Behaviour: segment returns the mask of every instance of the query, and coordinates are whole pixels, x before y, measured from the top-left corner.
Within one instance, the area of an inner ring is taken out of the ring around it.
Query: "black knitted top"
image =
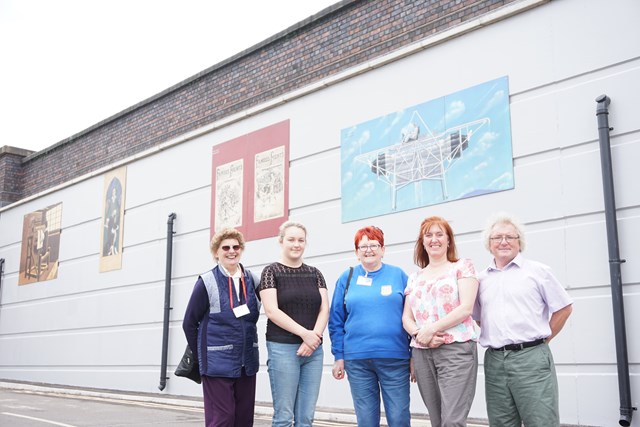
[[[294,268],[276,262],[265,267],[262,272],[259,289],[277,289],[277,300],[279,309],[305,328],[311,330],[315,325],[321,304],[320,288],[326,288],[325,279],[318,269],[303,263],[300,267]],[[281,328],[269,319],[267,323],[266,339],[273,342],[295,344],[302,344],[302,338]]]

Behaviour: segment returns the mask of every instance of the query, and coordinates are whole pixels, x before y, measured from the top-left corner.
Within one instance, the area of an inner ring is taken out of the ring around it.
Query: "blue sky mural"
[[[514,188],[509,102],[508,77],[502,77],[481,84],[346,128],[341,131],[341,165],[342,221],[346,222]]]

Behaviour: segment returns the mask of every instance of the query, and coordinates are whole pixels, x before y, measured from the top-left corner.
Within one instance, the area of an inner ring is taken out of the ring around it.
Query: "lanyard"
[[[228,278],[229,294],[231,309],[232,307],[233,310],[234,306],[232,295],[232,283],[233,279],[229,275]],[[244,295],[245,300],[245,304],[247,302],[247,298],[246,287],[243,273],[240,277],[242,287]]]

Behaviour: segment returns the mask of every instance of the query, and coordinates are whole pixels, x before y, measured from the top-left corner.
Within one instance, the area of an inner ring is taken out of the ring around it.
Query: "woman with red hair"
[[[415,246],[414,261],[421,269],[409,277],[405,293],[406,297],[403,316],[404,329],[412,336],[412,361],[420,393],[429,413],[431,426],[466,426],[466,421],[475,393],[478,360],[477,353],[478,327],[471,318],[479,283],[471,260],[458,258],[452,229],[444,218],[433,216],[422,221]]]
[[[404,303],[404,292],[408,277],[401,268],[381,262],[385,252],[383,231],[373,226],[359,229],[354,238],[355,254],[360,264],[345,271],[337,281],[330,310],[329,331],[335,361],[332,372],[334,378],[341,380],[347,374],[359,426],[375,427],[380,425],[380,395],[382,395],[388,425],[394,427],[410,427],[409,396],[410,353],[408,336],[402,325],[402,315]]]

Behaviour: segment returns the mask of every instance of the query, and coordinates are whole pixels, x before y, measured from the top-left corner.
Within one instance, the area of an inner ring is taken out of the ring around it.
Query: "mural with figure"
[[[346,222],[509,189],[514,188],[508,81],[506,76],[484,83],[341,130],[341,165],[342,221]]]
[[[122,242],[124,219],[124,207],[126,176],[126,167],[122,167],[111,172],[105,175],[104,180],[103,198],[104,204],[101,225],[100,266],[99,271],[102,272],[120,269],[122,265]]]
[[[54,205],[26,214],[23,221],[22,243],[21,247],[20,268],[18,283],[20,285],[50,280],[57,278],[61,227],[62,202]]]

